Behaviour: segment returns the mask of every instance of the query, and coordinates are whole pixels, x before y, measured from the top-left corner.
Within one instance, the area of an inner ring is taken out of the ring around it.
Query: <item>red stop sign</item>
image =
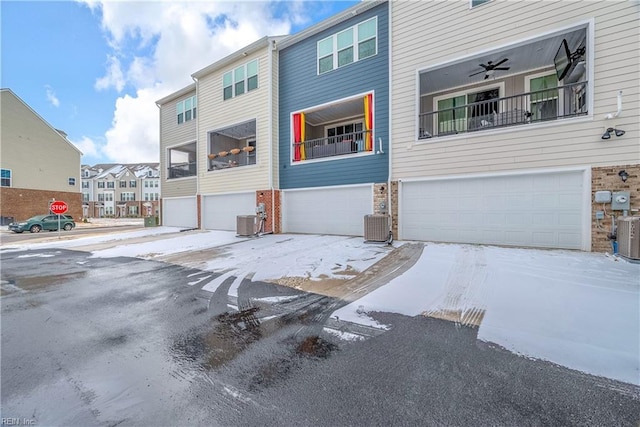
[[[68,205],[63,201],[55,201],[51,203],[50,208],[51,212],[58,215],[66,213],[68,209]]]

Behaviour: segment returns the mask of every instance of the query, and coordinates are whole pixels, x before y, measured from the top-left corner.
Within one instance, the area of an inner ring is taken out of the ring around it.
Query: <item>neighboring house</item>
[[[389,164],[389,42],[388,25],[389,3],[379,1],[360,3],[295,35],[290,36],[278,44],[279,56],[279,178],[282,195],[282,231],[289,232],[363,235],[364,215],[387,212],[387,200]]]
[[[199,227],[206,229],[236,230],[238,215],[255,215],[257,206],[263,203],[267,217],[264,227],[265,232],[279,232],[278,154],[277,149],[277,129],[278,57],[277,44],[283,37],[263,37],[250,45],[196,72],[192,76],[196,82],[197,95],[200,100],[197,123],[198,190],[200,219]]]
[[[159,215],[160,184],[159,169],[159,163],[141,163],[137,164],[99,164],[94,166],[82,165],[82,180],[83,217],[92,218],[113,217],[117,218],[155,216]]]
[[[156,101],[160,114],[160,167],[162,215],[161,221],[162,225],[191,228],[199,227],[199,210],[197,144],[198,99],[196,95],[196,87],[195,83]]]
[[[277,51],[275,47],[280,37],[266,37],[196,72],[191,77],[197,82],[156,102],[160,109],[160,157],[162,184],[162,225],[236,231],[237,215],[255,215],[257,206],[263,202],[267,216],[264,231],[279,232],[279,194],[277,188],[277,122]]]
[[[460,0],[441,2],[391,2],[392,52],[391,62],[392,158],[392,207],[394,230],[398,239],[590,250],[612,250],[608,236],[614,216],[637,213],[640,206],[640,167],[638,78],[640,74],[639,25],[640,2],[593,1],[589,2],[503,1]],[[595,191],[630,191],[631,205],[595,203]],[[623,170],[630,176],[623,182]]]
[[[35,215],[48,213],[51,201],[58,200],[65,201],[69,207],[68,214],[80,219],[82,213],[80,181],[80,167],[82,154],[66,137],[65,133],[54,128],[9,89],[0,89],[1,102],[0,109],[0,201],[0,214],[3,224],[13,219],[24,220]]]

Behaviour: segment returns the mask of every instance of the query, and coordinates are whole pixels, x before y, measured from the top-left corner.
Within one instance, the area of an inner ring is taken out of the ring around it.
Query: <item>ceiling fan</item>
[[[492,61],[488,61],[486,65],[481,63],[480,66],[485,70],[474,73],[469,76],[470,77],[480,74],[485,73],[484,79],[488,79],[489,77],[493,75],[496,70],[509,70],[511,67],[501,67],[499,66],[509,60],[505,58],[494,64]]]

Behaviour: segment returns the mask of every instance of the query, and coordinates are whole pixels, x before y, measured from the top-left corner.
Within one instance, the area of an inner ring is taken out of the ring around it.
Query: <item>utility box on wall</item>
[[[630,192],[626,191],[622,191],[620,192],[615,192],[612,194],[611,207],[612,210],[630,210]]]

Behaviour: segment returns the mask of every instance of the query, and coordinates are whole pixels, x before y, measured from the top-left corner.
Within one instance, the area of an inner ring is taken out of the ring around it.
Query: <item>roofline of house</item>
[[[379,5],[387,2],[387,0],[363,0],[363,1],[338,14],[332,16],[312,26],[293,35],[287,37],[277,44],[278,49],[284,49],[331,27]]]
[[[14,92],[8,88],[0,88],[0,92],[7,92],[14,96],[14,97],[24,105],[37,117],[51,129],[53,130],[55,134],[79,153],[81,157],[85,154],[65,137],[61,134],[59,130],[54,127],[49,123],[23,100]]]
[[[196,83],[192,83],[187,86],[160,99],[155,102],[158,106],[162,105],[175,99],[185,95],[190,92],[195,91],[196,87]]]
[[[286,38],[288,36],[265,36],[256,41],[219,60],[211,64],[206,67],[191,74],[191,77],[195,79],[199,79],[223,67],[259,50],[269,46],[273,43],[275,45],[281,40]]]

